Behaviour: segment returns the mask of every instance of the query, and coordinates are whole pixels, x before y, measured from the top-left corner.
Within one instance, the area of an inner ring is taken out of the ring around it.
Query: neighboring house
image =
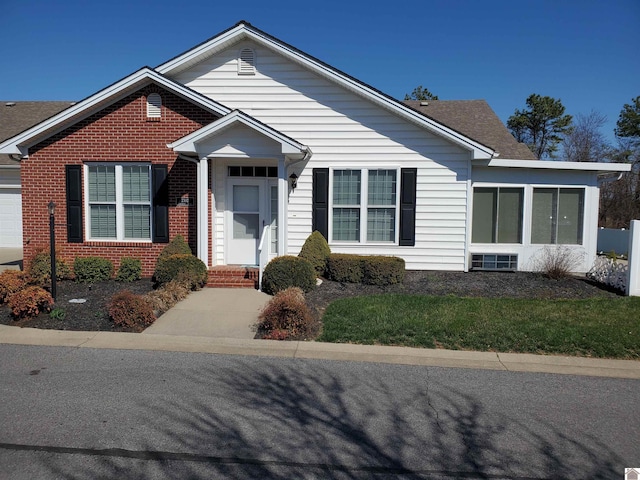
[[[21,248],[23,243],[22,236],[22,222],[20,176],[20,161],[6,154],[0,154],[0,248],[6,247]],[[46,119],[70,106],[71,102],[32,102],[0,101],[0,141],[7,139]]]
[[[586,271],[595,257],[599,174],[626,171],[629,166],[540,161],[514,139],[484,101],[402,103],[246,23],[242,22],[155,68],[143,68],[1,144],[0,153],[21,156],[25,260],[49,243],[48,201],[56,202],[56,240],[64,257],[99,255],[112,258],[117,264],[123,255],[142,258],[144,274],[150,275],[158,254],[169,239],[181,233],[206,265],[256,265],[258,242],[266,225],[268,255],[297,254],[312,230],[323,232],[334,252],[396,255],[404,258],[408,269],[467,270],[474,266],[527,269],[535,252],[545,245],[566,244],[586,254],[579,270]],[[495,257],[471,257],[484,254],[504,254],[500,264]]]

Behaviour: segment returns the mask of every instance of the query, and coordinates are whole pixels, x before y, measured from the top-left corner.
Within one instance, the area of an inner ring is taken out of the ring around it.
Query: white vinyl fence
[[[618,249],[614,248],[606,248],[600,249],[600,233],[604,230],[611,230],[602,228],[599,232],[598,243],[598,250],[606,252],[615,251],[617,254],[626,251],[628,257],[628,261],[620,260],[603,256],[597,257],[594,265],[587,275],[591,278],[597,281],[621,290],[630,296],[640,296],[640,220],[632,220],[630,230],[622,230],[627,239],[627,246],[625,249],[623,244],[618,244]],[[608,237],[610,239],[615,237],[615,235]]]

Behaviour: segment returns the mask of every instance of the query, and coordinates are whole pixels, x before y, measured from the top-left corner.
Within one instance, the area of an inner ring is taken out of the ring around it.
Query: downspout
[[[616,176],[604,177],[600,177],[600,175],[597,179],[598,185],[599,186],[603,184],[608,183],[615,181],[617,181],[621,179],[625,172],[618,172],[620,173]]]
[[[183,154],[177,154],[178,158],[184,160],[197,164],[199,163],[199,160],[196,158],[190,157]]]

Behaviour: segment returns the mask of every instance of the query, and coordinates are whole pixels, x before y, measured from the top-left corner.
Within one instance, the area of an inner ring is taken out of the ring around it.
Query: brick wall
[[[30,156],[21,164],[24,257],[26,265],[38,249],[49,249],[49,224],[47,205],[51,199],[56,203],[56,245],[61,257],[71,263],[76,256],[102,256],[111,259],[117,269],[122,256],[133,256],[142,260],[143,276],[151,276],[157,256],[166,244],[126,242],[91,242],[67,243],[66,214],[65,165],[81,165],[85,162],[102,161],[131,162],[145,162],[168,165],[169,193],[169,225],[170,239],[179,234],[183,235],[195,253],[196,249],[196,165],[178,158],[166,145],[217,119],[214,115],[155,85],[150,85],[30,148]],[[146,95],[152,92],[161,93],[163,102],[161,119],[147,120],[146,115]],[[186,195],[192,199],[192,205],[176,205],[177,200]],[[86,225],[87,211],[83,206],[83,225]]]

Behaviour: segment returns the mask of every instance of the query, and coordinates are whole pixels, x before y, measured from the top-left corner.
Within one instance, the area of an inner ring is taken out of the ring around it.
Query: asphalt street
[[[0,479],[189,478],[273,478],[277,479],[372,478],[432,478],[535,479],[562,478],[617,479],[640,459],[639,380],[419,366],[149,351],[0,345]]]

